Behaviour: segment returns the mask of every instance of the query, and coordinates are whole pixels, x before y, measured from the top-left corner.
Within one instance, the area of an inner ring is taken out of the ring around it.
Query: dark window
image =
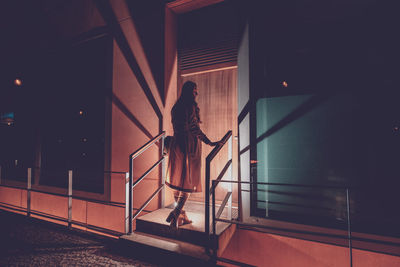
[[[105,151],[108,145],[106,124],[110,118],[107,97],[110,93],[111,88],[112,62],[112,38],[108,35],[101,35],[79,43],[41,54],[36,61],[25,64],[22,85],[17,88],[11,83],[6,94],[2,98],[0,132],[0,157],[2,169],[2,178],[15,180],[26,181],[27,168],[34,168],[33,178],[40,178],[40,184],[66,188],[68,179],[68,170],[73,170],[73,188],[90,192],[103,193],[104,189],[105,170],[108,165],[108,156]]]
[[[374,6],[362,5],[364,11],[350,15],[334,5],[330,10],[315,7],[286,5],[284,1],[264,7],[258,7],[251,29],[253,90],[255,116],[252,123],[253,136],[252,177],[255,182],[331,186],[351,186],[350,200],[354,230],[392,234],[400,219],[395,209],[399,199],[394,188],[398,188],[400,139],[398,115],[400,111],[398,103],[399,94],[395,88],[391,74],[395,65],[390,62],[395,49],[385,48],[377,41],[386,39],[379,29],[390,28],[390,24],[375,19],[380,17]],[[288,186],[260,185],[253,188],[252,215],[325,226],[346,227],[346,195],[344,189],[314,188]],[[359,6],[348,6],[357,10]],[[374,23],[374,28],[369,28]]]
[[[43,77],[44,83],[41,93],[39,119],[41,123],[40,135],[41,139],[41,149],[40,182],[44,184],[58,186],[67,186],[67,170],[73,170],[73,185],[75,189],[103,193],[104,189],[105,147],[106,100],[107,90],[112,90],[107,85],[111,68],[110,54],[112,50],[112,41],[109,35],[84,42],[67,49],[63,49],[49,55],[45,72]]]

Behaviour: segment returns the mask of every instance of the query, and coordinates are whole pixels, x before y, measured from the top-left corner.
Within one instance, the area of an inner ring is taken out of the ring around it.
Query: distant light
[[[250,163],[253,164],[257,164],[259,162],[256,160],[251,160]]]
[[[8,122],[7,125],[10,126],[11,124],[11,122]]]
[[[400,128],[396,126],[395,128],[394,126],[394,131],[398,131],[399,129]]]
[[[82,156],[85,157],[86,155],[86,153],[82,153]]]
[[[22,84],[22,83],[21,79],[17,78],[14,80],[14,84],[17,86],[21,86]]]
[[[83,110],[80,110],[79,113],[81,115],[83,115]]]
[[[283,81],[282,84],[283,87],[287,88],[288,87],[288,83],[285,81]]]
[[[88,140],[85,138],[83,138],[82,141],[85,142]]]

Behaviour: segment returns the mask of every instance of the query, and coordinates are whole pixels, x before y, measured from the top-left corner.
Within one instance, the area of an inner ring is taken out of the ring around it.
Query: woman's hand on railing
[[[218,140],[220,141],[212,142],[211,141],[210,146],[218,146],[223,145],[223,141],[222,140]]]

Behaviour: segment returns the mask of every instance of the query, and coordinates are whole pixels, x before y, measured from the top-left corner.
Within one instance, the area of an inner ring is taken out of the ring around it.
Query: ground
[[[115,245],[117,240],[86,233],[78,230],[68,230],[65,226],[61,226],[20,215],[0,210],[0,266],[150,266],[160,266],[120,253]]]

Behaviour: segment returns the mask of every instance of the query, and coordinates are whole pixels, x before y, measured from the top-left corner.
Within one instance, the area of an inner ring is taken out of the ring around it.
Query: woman
[[[167,185],[174,190],[175,206],[174,210],[170,213],[166,220],[171,226],[176,228],[181,225],[193,222],[188,218],[182,209],[191,192],[201,192],[201,179],[200,175],[201,169],[201,141],[211,146],[216,146],[220,142],[211,142],[201,130],[199,126],[200,122],[199,109],[196,99],[197,94],[198,96],[197,86],[194,82],[188,81],[183,85],[181,94],[171,111],[174,136],[169,147],[169,158],[166,181]]]

